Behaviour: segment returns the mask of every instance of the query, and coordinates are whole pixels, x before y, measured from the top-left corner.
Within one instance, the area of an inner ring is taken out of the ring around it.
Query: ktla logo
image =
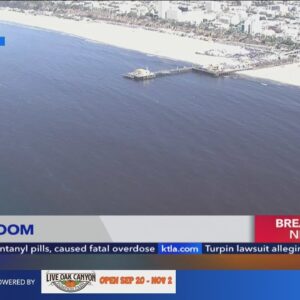
[[[91,285],[96,282],[96,274],[95,272],[81,271],[75,272],[77,271],[71,272],[61,272],[47,271],[45,275],[46,275],[45,281],[49,286],[53,286],[60,290],[61,291],[68,293],[75,293],[80,291],[84,289],[89,285]]]

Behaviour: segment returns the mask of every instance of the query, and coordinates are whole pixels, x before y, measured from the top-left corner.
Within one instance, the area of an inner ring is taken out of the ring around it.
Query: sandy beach
[[[239,72],[240,74],[253,77],[255,78],[275,81],[280,83],[294,85],[300,87],[300,63],[296,63],[294,64],[286,65],[260,69],[256,70],[252,70]]]
[[[104,22],[84,21],[78,21],[48,16],[35,15],[11,11],[3,8],[0,12],[0,22],[10,22],[32,27],[55,31],[118,47],[167,58],[206,66],[211,64],[214,65],[222,63],[235,64],[234,60],[230,58],[212,56],[196,54],[196,52],[202,52],[213,49],[224,50],[228,53],[243,53],[246,51],[243,47],[226,45],[219,43],[184,37],[168,33],[162,33],[155,31],[110,24]],[[266,80],[271,80],[286,84],[300,86],[300,63],[297,64],[240,72],[243,75]]]

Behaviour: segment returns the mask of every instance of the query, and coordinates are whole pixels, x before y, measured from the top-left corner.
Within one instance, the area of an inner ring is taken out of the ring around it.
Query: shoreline
[[[187,37],[178,36],[178,35],[122,25],[116,25],[101,21],[88,21],[84,20],[78,21],[60,18],[53,16],[35,15],[28,13],[17,12],[6,9],[0,9],[0,22],[19,24],[28,27],[53,31],[81,38],[90,41],[110,45],[129,50],[137,51],[146,54],[161,57],[192,64],[199,64],[205,66],[226,63],[230,64],[235,62],[232,58],[211,56],[203,54],[196,54],[199,50],[204,51],[212,49],[224,50],[230,52],[241,52],[245,51],[241,46],[222,44],[218,42],[208,41]],[[239,71],[234,74],[258,79],[271,81],[300,87],[300,62],[287,65],[263,68],[255,70]]]

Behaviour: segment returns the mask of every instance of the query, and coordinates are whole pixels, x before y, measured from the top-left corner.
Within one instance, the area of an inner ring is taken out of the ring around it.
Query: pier
[[[240,70],[222,70],[206,68],[198,66],[194,66],[192,71],[200,73],[204,73],[211,76],[217,77],[229,75],[234,73]]]
[[[287,58],[268,61],[263,61],[255,63],[250,66],[241,68],[228,69],[218,68],[213,66],[205,67],[198,65],[179,67],[171,69],[152,72],[147,69],[136,69],[135,71],[122,75],[126,78],[137,80],[146,80],[164,76],[167,76],[179,74],[191,72],[203,73],[212,76],[217,77],[229,75],[242,71],[259,69],[268,67],[284,65],[299,62],[299,59],[292,57]],[[296,50],[291,53],[298,53],[300,50]]]
[[[127,78],[137,80],[144,80],[151,79],[164,76],[168,76],[178,74],[185,73],[193,71],[193,67],[188,67],[184,66],[186,67],[180,67],[172,69],[156,71],[157,72],[151,72],[147,69],[136,69],[135,71],[125,74],[124,77]]]
[[[193,71],[193,67],[183,67],[179,68],[171,69],[167,70],[163,70],[155,72],[154,71],[155,77],[158,77],[172,75],[178,74],[185,73]]]
[[[146,80],[164,76],[167,76],[179,74],[192,72],[203,73],[207,74],[211,76],[217,77],[231,74],[237,71],[238,70],[221,70],[206,68],[199,66],[185,66],[183,67],[179,67],[177,68],[152,72],[147,69],[137,69],[134,71],[123,75],[125,78],[137,80]]]

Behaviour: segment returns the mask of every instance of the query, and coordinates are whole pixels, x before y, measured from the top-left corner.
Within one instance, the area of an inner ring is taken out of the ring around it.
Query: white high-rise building
[[[171,20],[180,21],[182,17],[182,13],[181,10],[175,7],[175,8],[168,9],[166,13],[166,18]]]
[[[252,1],[241,1],[241,6],[245,7],[246,8],[250,8],[252,4]]]
[[[244,24],[244,32],[248,33],[249,34],[254,35],[262,32],[262,25],[260,20],[259,19],[259,15],[253,15],[246,20]]]
[[[158,1],[158,17],[164,19],[166,18],[166,14],[169,9],[169,1]]]
[[[222,10],[221,3],[220,1],[206,1],[205,6],[206,6],[206,10],[210,12],[220,12]]]

